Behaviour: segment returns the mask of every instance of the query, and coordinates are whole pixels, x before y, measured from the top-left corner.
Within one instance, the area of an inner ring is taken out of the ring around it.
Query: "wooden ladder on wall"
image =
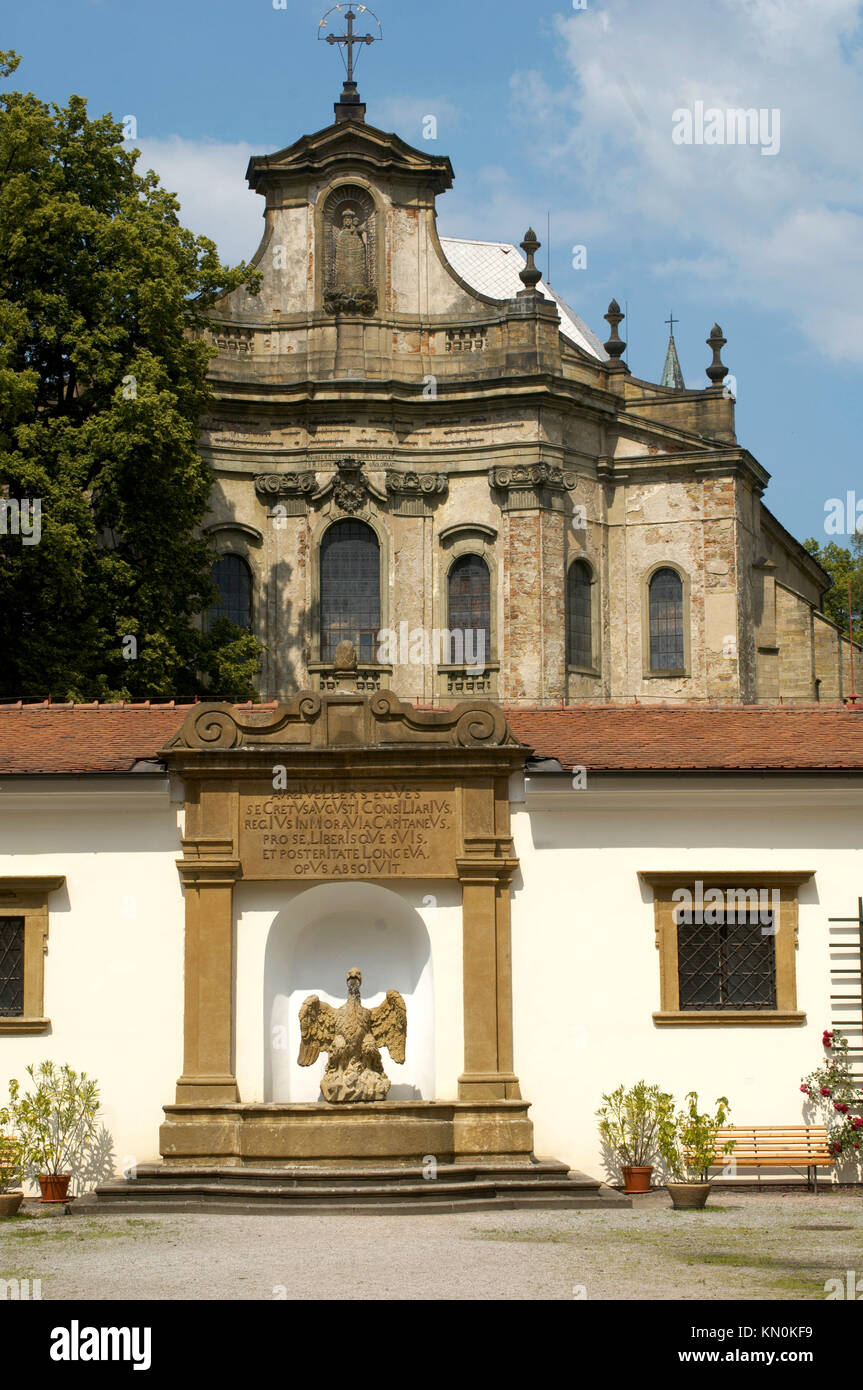
[[[839,1030],[849,1040],[849,1057],[856,1083],[863,1086],[863,897],[858,897],[858,913],[853,917],[832,917],[827,920],[832,925],[829,932],[831,987],[831,1027]]]

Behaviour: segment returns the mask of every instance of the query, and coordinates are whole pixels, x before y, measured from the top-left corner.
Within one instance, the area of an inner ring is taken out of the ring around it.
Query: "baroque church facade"
[[[343,640],[355,645],[360,685],[436,705],[479,694],[511,706],[625,701],[737,703],[835,701],[850,691],[847,642],[821,609],[830,578],[763,505],[768,473],[738,441],[718,325],[707,340],[714,353],[703,389],[685,389],[678,367],[657,384],[635,378],[624,362],[620,308],[612,301],[605,344],[540,280],[532,231],[521,246],[441,239],[435,202],[453,183],[451,163],[369,125],[357,93],[345,89],[332,125],[248,166],[248,183],[265,200],[263,237],[253,263],[263,279],[258,295],[234,290],[211,310],[213,405],[203,424],[201,447],[215,479],[205,531],[213,547],[221,611],[254,630],[264,648],[259,694],[268,701],[335,687],[335,651]]]

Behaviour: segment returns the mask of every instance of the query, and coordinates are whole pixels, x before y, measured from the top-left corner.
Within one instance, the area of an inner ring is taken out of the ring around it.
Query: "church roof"
[[[518,275],[527,263],[520,251],[513,244],[441,237],[441,244],[448,261],[461,279],[481,293],[496,299],[512,299],[525,288]],[[540,280],[536,288],[557,306],[561,321],[560,332],[577,346],[599,360],[608,361],[608,355],[599,339],[565,302],[544,280]]]
[[[794,769],[863,769],[863,711],[839,706],[634,706],[582,705],[553,710],[532,708],[504,709],[514,735],[541,758],[556,759],[565,767],[582,766],[595,771]],[[190,705],[0,705],[0,776],[134,773],[163,771],[158,753],[181,726]]]

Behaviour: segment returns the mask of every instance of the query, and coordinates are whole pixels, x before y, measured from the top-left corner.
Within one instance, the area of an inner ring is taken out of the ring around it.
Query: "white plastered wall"
[[[0,790],[0,876],[64,875],[67,883],[49,896],[49,932],[45,962],[44,1014],[52,1022],[49,1035],[0,1035],[0,1106],[6,1102],[10,1077],[26,1082],[25,1067],[48,1060],[84,1071],[99,1082],[102,1098],[101,1120],[113,1138],[116,1172],[135,1163],[159,1161],[158,1137],[164,1103],[172,1103],[182,1066],[184,906],[176,862],[180,854],[178,819],[182,808],[171,802],[167,778],[143,776],[29,780],[26,791],[7,779]]]
[[[800,1079],[822,1061],[821,1035],[831,1018],[828,917],[854,915],[863,884],[863,851],[859,848],[862,789],[820,774],[807,781],[680,779],[676,786],[667,778],[590,785],[575,791],[568,778],[530,779],[526,802],[513,805],[515,845],[522,866],[513,901],[514,1061],[524,1097],[531,1101],[537,1153],[552,1155],[594,1175],[604,1176],[594,1115],[603,1093],[644,1078],[682,1097],[691,1089],[709,1106],[721,1094],[730,1098],[732,1124],[804,1123]],[[748,870],[756,887],[759,871],[813,869],[815,878],[799,890],[799,944],[796,954],[797,1003],[807,1016],[803,1026],[655,1026],[651,1014],[660,1007],[659,955],[655,945],[653,891],[638,875],[643,871]]]

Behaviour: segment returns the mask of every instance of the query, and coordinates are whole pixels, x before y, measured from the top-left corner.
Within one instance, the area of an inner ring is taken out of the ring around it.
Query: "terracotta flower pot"
[[[707,1182],[668,1182],[666,1185],[675,1209],[703,1209],[707,1202],[711,1184]]]
[[[0,1220],[13,1217],[19,1209],[22,1203],[24,1195],[22,1190],[17,1192],[0,1193]]]
[[[640,1166],[622,1165],[621,1170],[624,1181],[624,1191],[628,1194],[644,1193],[650,1191],[650,1183],[653,1166]]]
[[[41,1199],[42,1203],[62,1202],[66,1201],[68,1189],[71,1179],[71,1174],[53,1174],[51,1175],[39,1175],[38,1179],[41,1192]]]

